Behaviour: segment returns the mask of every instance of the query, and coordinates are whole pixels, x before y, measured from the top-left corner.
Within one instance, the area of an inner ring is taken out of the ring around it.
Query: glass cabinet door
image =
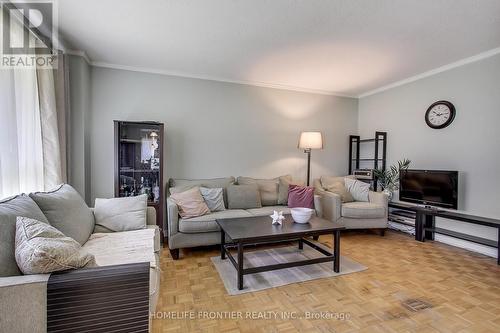
[[[142,194],[147,194],[149,203],[158,203],[160,199],[160,187],[162,186],[160,177],[161,159],[160,135],[162,135],[160,125],[143,123],[133,123],[121,122],[118,131],[118,165],[119,197],[135,196]]]

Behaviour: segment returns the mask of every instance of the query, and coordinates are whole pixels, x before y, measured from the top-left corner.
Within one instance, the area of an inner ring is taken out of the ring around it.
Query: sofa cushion
[[[65,236],[62,232],[47,223],[38,221],[39,220],[23,217],[17,217],[16,226],[15,256],[19,269],[25,274],[44,274],[71,269],[76,269],[84,267],[92,267],[96,266],[94,256],[83,249],[80,244],[70,237]]]
[[[235,183],[235,178],[231,176],[231,177],[220,178],[206,179],[169,179],[169,188],[174,187],[181,191],[189,189],[193,187],[202,187],[200,186],[211,188],[223,188],[223,192],[225,204],[226,208],[228,206],[227,193],[227,187]]]
[[[251,209],[245,210],[253,216],[263,216],[272,215],[274,211],[283,212],[283,214],[290,214],[290,208],[286,206],[279,205],[275,206],[267,206],[260,208]]]
[[[150,262],[150,280],[149,303],[151,312],[155,311],[159,293],[160,283],[160,271],[159,254],[155,252],[157,233],[158,228],[155,226],[148,226],[148,228],[141,230],[130,231],[110,233],[103,233],[93,234],[83,248],[95,255],[97,263],[101,266],[117,265],[121,264],[143,262]]]
[[[99,230],[106,230],[110,232],[144,229],[146,226],[147,194],[130,197],[112,198],[108,199],[96,198],[94,212],[96,227],[100,226]]]
[[[256,184],[252,184],[250,185],[230,185],[227,190],[228,190],[228,209],[245,209],[258,208],[262,207],[260,193]]]
[[[179,219],[179,231],[183,233],[194,233],[213,232],[220,231],[219,227],[215,220],[217,219],[249,217],[253,216],[247,211],[238,209],[231,209],[229,210],[221,211],[194,218],[188,219]]]
[[[0,277],[13,276],[22,274],[16,263],[15,256],[15,244],[16,222],[17,216],[32,218],[48,224],[48,221],[40,209],[32,199],[26,195],[23,194],[8,198],[0,202]]]
[[[280,178],[279,176],[278,195],[278,200],[277,204],[280,205],[287,205],[288,203],[288,193],[289,185],[296,185],[303,186],[305,182],[301,181],[294,181],[291,176],[281,176]]]
[[[82,245],[86,242],[93,231],[94,227],[94,216],[91,210],[86,204],[84,200],[74,188],[67,184],[63,184],[53,191],[47,192],[41,192],[31,193],[30,196],[40,208],[51,225],[59,230],[65,235],[74,239]]]
[[[249,185],[253,184],[257,185],[261,198],[261,202],[263,206],[277,205],[279,197],[279,180],[281,177],[270,179],[259,179],[248,177],[241,177],[241,176],[237,178],[237,183],[240,185]],[[292,180],[290,175],[281,176],[290,181]]]
[[[149,262],[151,267],[156,267],[155,254],[155,228],[146,228],[146,229],[111,233],[98,233],[92,234],[88,241],[83,245],[83,249],[95,256],[96,262],[99,266],[105,266],[121,264],[145,262]]]
[[[383,206],[368,202],[350,202],[348,203],[343,203],[341,208],[342,212],[341,213],[343,217],[358,218],[364,218],[368,219],[373,218],[381,218],[385,217],[385,209]]]

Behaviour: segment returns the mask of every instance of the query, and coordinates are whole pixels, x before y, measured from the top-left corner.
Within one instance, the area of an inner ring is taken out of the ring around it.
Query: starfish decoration
[[[286,218],[283,216],[283,212],[281,210],[280,212],[274,211],[272,215],[269,216],[272,218],[272,224],[282,225],[283,222],[282,221]]]

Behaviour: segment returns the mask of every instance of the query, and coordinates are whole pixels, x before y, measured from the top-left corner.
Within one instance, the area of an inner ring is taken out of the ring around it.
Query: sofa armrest
[[[388,214],[388,196],[382,192],[378,192],[370,191],[369,194],[369,202],[383,206],[385,208],[386,216],[387,218]]]
[[[146,224],[149,225],[156,225],[156,210],[154,207],[148,206],[146,212]]]
[[[320,203],[321,201],[322,218],[335,222],[341,217],[341,209],[342,201],[340,195],[331,192],[325,191],[317,191],[317,194],[321,197]]]
[[[110,331],[133,329],[138,332],[148,332],[149,326],[149,298],[150,262],[98,267],[66,271],[51,274],[47,286],[47,331],[69,332],[86,331]]]
[[[179,229],[178,228],[178,224],[179,214],[177,205],[174,201],[169,198],[168,197],[166,201],[167,203],[167,224],[168,235],[169,237],[177,233]]]
[[[49,274],[41,275],[25,275],[0,278],[0,332],[45,332],[47,325],[46,314],[47,316],[47,301],[46,293]]]
[[[316,216],[321,217],[323,217],[322,205],[321,200],[321,196],[316,194],[314,194],[314,209],[315,207]]]

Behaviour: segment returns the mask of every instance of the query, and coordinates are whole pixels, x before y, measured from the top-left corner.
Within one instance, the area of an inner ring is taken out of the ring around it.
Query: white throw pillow
[[[84,267],[91,267],[96,266],[94,256],[83,249],[79,243],[70,237],[65,236],[62,232],[46,223],[34,219],[23,217],[17,217],[16,224],[15,253],[16,262],[20,270],[24,274],[45,274],[53,272]]]
[[[347,178],[344,179],[345,185],[345,186],[354,199],[355,201],[359,201],[368,202],[369,200],[368,196],[369,194],[370,188],[370,184],[354,179],[345,177]]]
[[[224,203],[223,196],[223,189],[221,188],[213,188],[199,187],[200,191],[203,198],[209,209],[213,212],[218,211],[222,211],[226,210]]]
[[[114,232],[119,231],[126,231],[142,229],[146,228],[147,195],[143,194],[138,196],[106,199],[96,198],[94,213],[96,226],[99,231],[110,231]]]

